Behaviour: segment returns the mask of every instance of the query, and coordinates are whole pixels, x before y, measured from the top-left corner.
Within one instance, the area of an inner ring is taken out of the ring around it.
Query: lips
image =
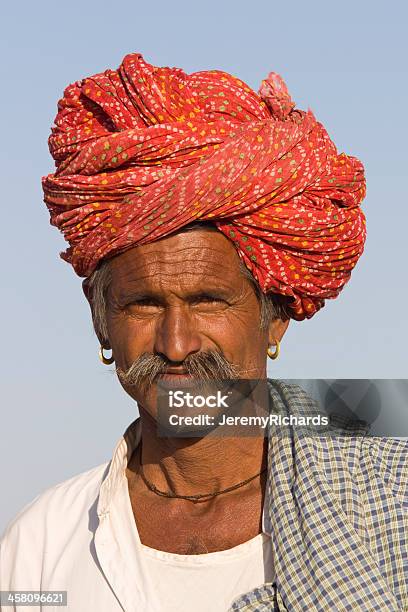
[[[185,379],[186,380],[190,380],[192,379],[192,375],[187,373],[186,371],[172,371],[168,370],[158,377],[162,380],[171,380],[180,381]]]
[[[164,382],[176,386],[181,386],[184,388],[188,387],[192,387],[197,384],[197,380],[193,375],[189,374],[184,370],[176,370],[168,369],[158,377],[159,382]]]

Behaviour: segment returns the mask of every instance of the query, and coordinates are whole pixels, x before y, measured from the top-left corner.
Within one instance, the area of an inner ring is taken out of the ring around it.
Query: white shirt
[[[113,612],[121,610],[128,612],[181,612],[194,610],[198,612],[226,612],[235,598],[272,579],[272,550],[270,537],[264,533],[229,550],[197,555],[180,555],[151,549],[140,542],[129,497],[126,470],[129,459],[141,439],[140,420],[136,420],[128,428],[116,447],[111,461],[72,478],[45,491],[23,509],[6,530],[0,542],[0,590],[37,590],[67,591],[68,607],[44,607],[45,612],[64,610],[68,612]],[[42,607],[17,606],[4,608],[4,612],[38,612]]]

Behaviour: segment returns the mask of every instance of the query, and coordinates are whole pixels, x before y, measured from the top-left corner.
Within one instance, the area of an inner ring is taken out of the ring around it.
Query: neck
[[[247,479],[261,471],[267,465],[267,438],[259,437],[245,437],[225,438],[209,437],[189,439],[183,438],[166,438],[157,436],[157,425],[153,418],[140,407],[142,438],[142,447],[141,460],[146,478],[162,491],[171,491],[179,495],[198,495],[220,491]],[[135,452],[135,461],[139,462],[139,454]],[[137,471],[137,465],[133,465],[131,469]]]

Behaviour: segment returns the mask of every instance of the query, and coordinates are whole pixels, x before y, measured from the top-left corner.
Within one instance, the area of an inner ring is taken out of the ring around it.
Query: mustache
[[[214,381],[229,379],[235,380],[239,378],[240,370],[238,367],[228,361],[222,353],[218,351],[204,351],[188,355],[182,363],[183,368],[187,374],[204,381]],[[160,375],[165,373],[166,369],[172,366],[170,362],[160,355],[155,355],[148,353],[142,353],[126,371],[118,367],[115,370],[122,384],[128,386],[137,386],[146,392],[152,386],[155,381]]]

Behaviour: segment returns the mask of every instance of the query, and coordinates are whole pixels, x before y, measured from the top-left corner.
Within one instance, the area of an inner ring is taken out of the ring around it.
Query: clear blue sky
[[[107,68],[116,68],[125,54],[138,50],[153,64],[179,66],[188,72],[216,68],[234,73],[256,89],[270,70],[281,73],[298,108],[310,107],[327,129],[339,150],[359,157],[365,163],[368,193],[363,207],[367,217],[368,238],[365,252],[344,293],[309,321],[291,324],[277,362],[271,362],[270,376],[288,378],[407,378],[407,242],[408,216],[406,190],[407,94],[407,6],[406,2],[367,0],[335,2],[208,0],[202,3],[157,0],[153,3],[122,0],[116,4],[93,0],[58,3],[47,0],[39,2],[8,2],[2,9],[1,115],[2,253],[2,418],[0,455],[2,498],[0,509],[0,529],[23,505],[48,486],[109,459],[117,439],[136,414],[136,408],[120,388],[113,374],[98,361],[98,348],[78,276],[57,255],[65,247],[56,229],[51,227],[42,197],[40,177],[53,169],[46,143],[58,100],[66,84]]]

